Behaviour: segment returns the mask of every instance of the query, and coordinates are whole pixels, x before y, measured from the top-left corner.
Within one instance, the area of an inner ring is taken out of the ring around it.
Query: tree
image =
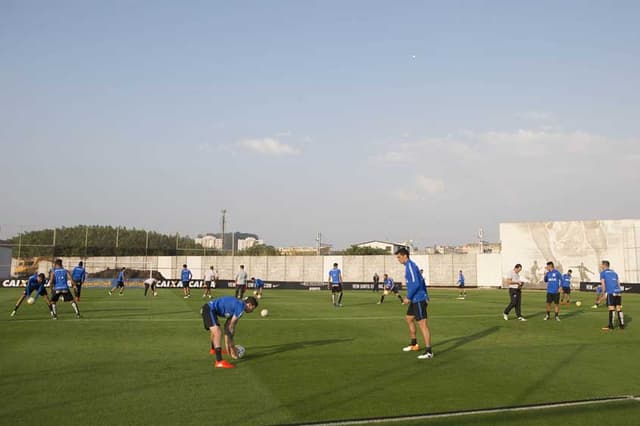
[[[268,245],[260,244],[262,245],[255,245],[247,249],[241,250],[237,253],[238,255],[253,256],[276,256],[280,255],[279,251],[275,247]]]
[[[352,245],[349,249],[344,250],[343,254],[346,255],[386,255],[391,254],[387,250],[379,248],[367,247],[363,247]]]

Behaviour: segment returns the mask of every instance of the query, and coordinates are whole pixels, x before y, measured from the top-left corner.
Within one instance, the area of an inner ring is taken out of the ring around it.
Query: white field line
[[[472,415],[494,414],[496,413],[544,410],[555,408],[570,407],[599,404],[620,401],[640,401],[640,397],[630,396],[629,395],[599,399],[575,401],[570,401],[558,403],[539,404],[526,406],[509,407],[490,409],[484,409],[464,411],[456,411],[444,413],[429,414],[393,417],[338,421],[301,424],[298,426],[335,426],[358,425],[382,423],[387,423],[404,422],[442,418],[458,417]]]

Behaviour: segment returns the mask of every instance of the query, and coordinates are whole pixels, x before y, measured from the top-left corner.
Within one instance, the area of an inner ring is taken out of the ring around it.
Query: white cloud
[[[524,120],[537,122],[548,121],[552,119],[552,114],[548,112],[542,111],[532,110],[521,112],[514,114],[514,117]]]
[[[416,179],[417,183],[419,189],[425,192],[430,195],[440,193],[444,191],[444,182],[440,179],[427,177],[422,175],[418,175]]]
[[[238,144],[244,148],[261,154],[275,156],[283,156],[298,155],[301,151],[295,147],[281,142],[274,138],[264,138],[262,139],[251,139],[240,141]]]
[[[416,201],[420,198],[418,193],[414,191],[413,191],[400,190],[393,193],[393,196],[397,199],[401,201]]]

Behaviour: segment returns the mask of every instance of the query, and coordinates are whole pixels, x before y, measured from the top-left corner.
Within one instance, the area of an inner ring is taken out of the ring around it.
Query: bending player
[[[262,297],[264,288],[264,281],[258,278],[253,277],[250,279],[254,282],[255,286],[254,294],[259,300]]]
[[[147,295],[149,288],[151,288],[153,296],[157,296],[156,285],[157,285],[157,281],[155,278],[151,277],[144,281],[145,290],[144,291],[144,296],[148,296]]]
[[[78,265],[73,270],[71,274],[76,300],[78,303],[80,300],[82,286],[86,279],[86,271],[81,260]]]
[[[237,359],[237,350],[235,346],[234,339],[237,324],[239,320],[245,312],[249,313],[253,312],[258,305],[258,301],[253,297],[247,297],[246,300],[240,300],[232,296],[224,296],[208,302],[202,306],[201,312],[205,330],[210,330],[211,354],[215,354],[216,359],[215,364],[215,368],[234,368],[234,365],[222,359],[222,339],[223,329],[220,324],[219,317],[223,317],[227,318],[224,325],[224,334],[225,346],[233,359]]]
[[[403,299],[399,292],[399,288],[392,278],[387,275],[389,274],[384,274],[383,277],[384,278],[383,283],[383,289],[384,287],[383,293],[378,304],[384,303],[385,296],[393,292],[396,297],[400,300],[400,303],[403,303]]]
[[[334,263],[332,268],[329,273],[328,285],[331,291],[331,296],[332,304],[336,307],[342,307],[343,287],[343,281],[341,271],[338,267],[338,263]]]
[[[52,296],[51,300],[52,316],[54,320],[57,319],[57,313],[56,304],[61,296],[65,302],[70,302],[75,312],[76,318],[79,319],[80,317],[78,306],[72,295],[68,284],[71,280],[71,275],[68,270],[64,269],[62,263],[62,259],[57,259],[54,264],[54,269],[51,271],[49,281],[52,287]]]
[[[126,278],[125,274],[126,268],[122,267],[115,281],[115,286],[112,287],[109,292],[109,295],[112,295],[115,290],[119,289],[119,295],[122,296],[124,291],[125,284]]]
[[[18,310],[24,299],[30,297],[31,293],[35,291],[36,293],[36,298],[39,296],[43,296],[45,299],[49,309],[51,315],[53,316],[53,313],[51,305],[45,286],[46,277],[44,273],[37,274],[37,273],[30,277],[27,283],[25,288],[25,292],[21,295],[16,304],[10,316],[13,317],[15,316]]]

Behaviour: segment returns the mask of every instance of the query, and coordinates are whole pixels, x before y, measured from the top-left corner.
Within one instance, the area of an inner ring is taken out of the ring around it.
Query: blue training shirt
[[[461,272],[459,275],[458,285],[459,284],[463,286],[464,286],[465,282],[465,278],[463,274]]]
[[[187,282],[191,280],[192,276],[192,274],[190,270],[188,269],[183,269],[181,273],[181,281],[183,282]]]
[[[429,300],[425,281],[418,266],[410,259],[408,259],[405,265],[405,277],[407,285],[407,298],[413,303]]]
[[[392,290],[394,286],[394,282],[392,278],[388,278],[384,280],[384,285],[387,290]]]
[[[560,272],[555,269],[548,271],[545,275],[544,280],[547,284],[547,293],[554,294],[559,292],[559,288],[561,285],[562,280],[562,276]]]
[[[562,275],[562,287],[565,288],[570,288],[571,286],[571,275],[567,274],[563,274],[565,275]]]
[[[260,279],[256,278],[255,281],[255,285],[258,289],[258,287],[262,287],[264,286],[264,282]]]
[[[73,280],[76,281],[84,282],[86,275],[85,269],[84,267],[76,266],[73,270],[71,275]]]
[[[117,278],[117,282],[121,282],[124,283],[125,281],[124,271],[121,270],[119,273]]]
[[[619,284],[619,279],[618,274],[614,271],[610,269],[606,269],[601,272],[600,276],[601,280],[604,280],[604,289],[605,293],[610,294],[615,294],[617,295],[621,293],[621,290]]]
[[[68,291],[69,289],[68,285],[67,280],[68,271],[63,268],[57,268],[53,269],[54,277],[53,289],[57,291]]]
[[[218,316],[222,316],[226,318],[230,318],[234,316],[240,318],[244,313],[245,304],[244,301],[238,299],[233,296],[224,296],[208,302],[208,305],[212,312]]]
[[[340,284],[341,280],[340,281],[341,271],[339,268],[334,268],[329,271],[330,280],[332,284]]]

